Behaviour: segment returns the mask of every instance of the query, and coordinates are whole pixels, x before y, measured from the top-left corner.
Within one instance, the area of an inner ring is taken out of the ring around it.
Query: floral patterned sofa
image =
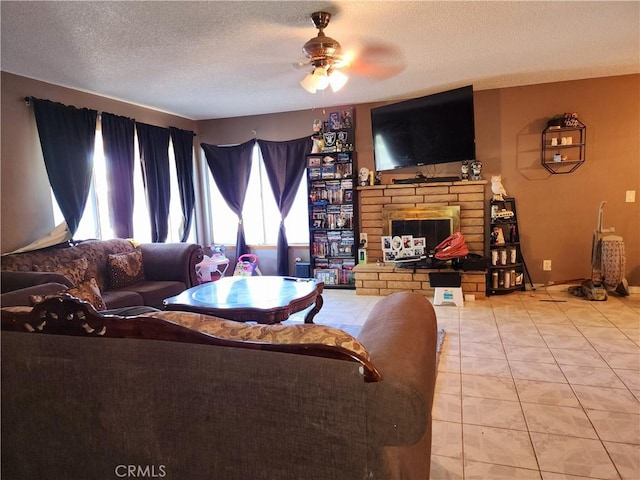
[[[203,250],[199,245],[186,243],[158,243],[134,245],[131,241],[122,239],[84,241],[72,246],[58,246],[31,252],[3,255],[1,259],[2,306],[31,305],[41,300],[48,295],[64,291],[90,303],[98,310],[144,305],[161,308],[163,300],[197,284],[195,265],[203,259]]]

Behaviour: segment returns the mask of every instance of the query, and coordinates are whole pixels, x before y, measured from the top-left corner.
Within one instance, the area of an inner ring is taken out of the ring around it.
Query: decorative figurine
[[[370,183],[370,171],[367,167],[364,167],[360,168],[358,177],[359,179],[359,185],[362,186],[368,186]]]
[[[473,160],[470,166],[472,174],[471,176],[471,180],[482,180],[482,166],[483,168],[482,162],[476,159],[477,160]]]
[[[505,189],[502,184],[501,175],[496,175],[491,177],[491,189],[493,193],[493,201],[503,201],[507,193]]]
[[[469,180],[469,163],[466,159],[462,161],[461,170],[461,174],[462,172],[461,178],[464,182],[464,180]]]
[[[313,154],[322,152],[324,147],[324,143],[322,133],[322,120],[313,120],[313,133],[311,137],[313,143],[311,153]]]

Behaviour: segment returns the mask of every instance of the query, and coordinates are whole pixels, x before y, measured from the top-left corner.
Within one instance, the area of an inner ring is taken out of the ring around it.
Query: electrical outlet
[[[630,203],[634,203],[635,201],[636,194],[635,190],[628,190],[627,192],[626,190],[625,202]]]
[[[551,271],[552,269],[552,261],[550,260],[543,260],[543,271]]]

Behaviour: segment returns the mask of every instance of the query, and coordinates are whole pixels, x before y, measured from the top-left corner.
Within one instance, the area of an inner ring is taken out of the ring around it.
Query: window
[[[278,232],[281,217],[274,198],[259,148],[257,144],[253,147],[253,158],[248,187],[243,210],[243,216],[246,241],[248,245],[277,245]],[[213,235],[215,243],[220,243],[228,245],[235,245],[237,232],[237,217],[226,204],[209,170],[207,166],[207,177],[210,197]],[[307,244],[309,240],[306,179],[304,175],[292,207],[285,221],[286,234],[289,244]]]
[[[98,129],[95,140],[93,176],[88,198],[78,229],[74,235],[74,239],[89,239],[93,238],[108,239],[115,237],[110,221],[108,196],[109,192],[109,186],[107,180],[105,160],[101,133]],[[134,202],[133,219],[134,233],[133,237],[137,242],[146,243],[151,242],[151,229],[139,155],[137,134],[134,138]],[[170,139],[169,150],[170,178],[171,197],[169,212],[169,231],[166,242],[179,242],[182,216],[173,147]],[[52,201],[56,226],[63,222],[64,218],[52,193]],[[187,242],[196,242],[193,224]]]

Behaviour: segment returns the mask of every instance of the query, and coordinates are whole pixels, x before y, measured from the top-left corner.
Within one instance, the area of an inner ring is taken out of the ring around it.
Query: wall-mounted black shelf
[[[541,160],[542,166],[552,174],[566,174],[574,172],[577,169],[585,162],[586,144],[586,126],[578,120],[574,119],[576,126],[566,127],[549,126],[545,128],[542,134],[542,156]]]

